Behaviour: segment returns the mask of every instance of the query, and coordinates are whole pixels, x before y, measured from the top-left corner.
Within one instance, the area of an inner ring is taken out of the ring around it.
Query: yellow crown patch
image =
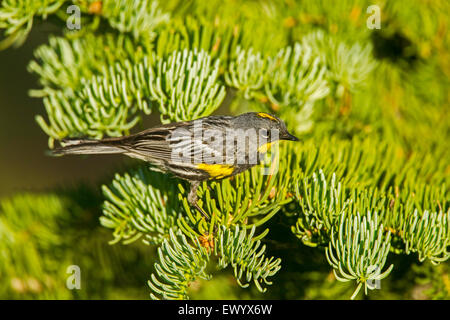
[[[278,119],[274,117],[269,114],[261,112],[256,114],[258,115],[257,116],[261,117],[262,118],[267,118],[273,121],[279,122],[278,121]]]

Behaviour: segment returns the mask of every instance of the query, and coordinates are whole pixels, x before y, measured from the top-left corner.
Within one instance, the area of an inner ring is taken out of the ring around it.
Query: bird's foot
[[[197,190],[200,184],[200,182],[191,182],[191,187],[190,191],[188,195],[188,202],[193,206],[200,212],[207,221],[210,221],[210,219],[204,210],[198,205],[197,200],[198,199],[197,194]]]
[[[200,212],[207,221],[211,220],[210,219],[204,210],[196,203],[193,204],[196,209]]]

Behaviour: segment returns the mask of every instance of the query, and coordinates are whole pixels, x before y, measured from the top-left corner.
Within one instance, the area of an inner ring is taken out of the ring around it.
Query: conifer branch
[[[327,66],[329,79],[335,82],[344,88],[354,91],[363,85],[368,76],[374,69],[377,65],[376,61],[372,58],[372,46],[368,44],[364,46],[357,42],[349,46],[346,41],[340,40],[336,37],[331,36],[322,31],[317,31],[306,35],[303,39],[302,44],[308,44],[312,49],[313,53],[319,57],[322,62]]]
[[[159,60],[155,68],[155,77],[151,82],[151,93],[153,98],[158,101],[163,122],[189,120],[199,118],[210,114],[219,107],[225,97],[225,88],[218,82],[219,60],[213,61],[205,51],[198,51],[194,49],[193,51],[184,50],[182,51],[176,51],[167,58]]]
[[[152,274],[148,284],[151,289],[154,293],[150,293],[151,299],[188,299],[187,293],[190,283],[198,278],[208,280],[211,276],[207,274],[205,269],[209,260],[207,250],[201,247],[199,241],[195,241],[193,245],[189,244],[187,238],[179,231],[175,233],[170,228],[169,233],[169,238],[164,240],[161,246],[158,250],[159,262],[155,263],[155,267],[156,275]]]
[[[145,37],[150,40],[155,37],[155,29],[162,24],[168,22],[170,18],[169,14],[164,12],[158,8],[158,1],[152,0],[131,1],[127,0],[108,0],[103,1],[101,15],[105,17],[113,28],[118,30],[122,33],[131,33],[135,39],[139,39],[141,37]]]
[[[351,298],[354,299],[363,285],[364,285],[366,295],[368,289],[374,290],[375,286],[374,281],[379,281],[385,278],[391,271],[394,265],[390,265],[387,269],[382,272],[389,252],[390,244],[390,233],[385,234],[383,228],[378,219],[378,215],[367,212],[367,214],[361,215],[359,213],[355,216],[344,214],[340,216],[338,227],[333,227],[331,234],[331,240],[326,250],[326,255],[328,262],[332,265],[334,274],[339,281],[345,281],[356,280],[358,285]]]
[[[257,93],[262,90],[267,80],[267,67],[268,61],[262,56],[260,52],[256,52],[251,48],[248,50],[244,50],[238,47],[236,51],[236,57],[230,61],[228,70],[225,74],[225,80],[228,86],[233,87],[243,92],[245,98],[249,100],[253,98],[257,98]]]
[[[276,274],[281,268],[281,259],[276,259],[272,257],[268,258],[264,255],[265,251],[265,245],[261,246],[261,241],[253,239],[255,231],[255,226],[251,229],[249,235],[245,229],[240,230],[238,226],[234,228],[227,228],[223,225],[219,232],[214,248],[214,253],[219,256],[219,267],[224,268],[231,264],[234,270],[234,274],[240,286],[244,287],[248,287],[248,282],[253,281],[260,292],[265,292],[266,288],[262,288],[262,284],[273,284],[267,278]]]
[[[130,243],[144,236],[143,241],[147,244],[158,244],[168,237],[169,231],[176,226],[176,220],[180,218],[180,208],[177,200],[176,185],[162,178],[161,173],[153,172],[146,167],[143,167],[138,170],[122,176],[117,174],[110,187],[103,185],[103,192],[106,199],[103,206],[103,216],[99,219],[102,225],[113,230],[114,240],[110,243],[115,243],[121,241],[125,243]]]
[[[268,70],[270,77],[268,82],[265,87],[265,91],[271,103],[280,106],[289,106],[300,109],[304,105],[325,97],[329,92],[329,88],[326,76],[326,68],[320,61],[319,57],[313,55],[311,47],[305,44],[296,43],[293,47],[282,48],[275,57],[271,58]]]
[[[423,261],[428,258],[434,265],[447,260],[450,256],[448,248],[450,244],[450,209],[446,212],[430,212],[426,210],[420,215],[416,209],[404,222],[402,228],[402,232],[405,243],[405,250],[406,254],[413,252],[417,252],[419,256],[419,261]]]
[[[5,29],[4,34],[6,38],[0,41],[0,51],[11,46],[17,47],[22,45],[27,38],[31,30],[35,18],[38,17],[45,19],[50,15],[56,12],[67,0],[3,0],[0,7],[0,29]]]

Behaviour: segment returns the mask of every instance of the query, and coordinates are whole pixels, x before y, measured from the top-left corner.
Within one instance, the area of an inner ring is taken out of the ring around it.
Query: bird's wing
[[[232,117],[210,117],[194,121],[174,123],[146,130],[136,134],[128,136],[126,139],[121,140],[121,144],[127,151],[127,153],[136,155],[143,159],[182,163],[208,163],[221,162],[220,156],[225,154],[225,138],[219,140],[218,133],[223,133],[225,128],[229,127],[229,119]]]
[[[123,146],[132,154],[137,154],[150,160],[158,160],[169,161],[172,155],[172,151],[169,140],[168,140],[173,130],[173,126],[165,126],[146,130],[134,135],[129,136],[126,140],[123,141]]]

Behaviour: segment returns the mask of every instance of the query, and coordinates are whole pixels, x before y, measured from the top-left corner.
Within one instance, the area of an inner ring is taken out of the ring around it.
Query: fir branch
[[[222,225],[215,242],[214,253],[219,256],[219,267],[226,268],[230,263],[233,268],[235,276],[240,287],[248,287],[248,282],[253,281],[260,292],[264,292],[267,290],[260,285],[264,284],[273,284],[267,278],[276,274],[280,269],[281,259],[276,259],[272,257],[268,258],[264,255],[265,251],[265,245],[261,246],[260,240],[254,240],[255,226],[251,229],[248,235],[246,229],[240,229],[237,225],[233,228],[227,228]]]
[[[133,90],[127,85],[123,69],[117,68],[117,72],[103,77],[94,77],[89,80],[83,80],[82,88],[78,91],[66,94],[60,91],[52,92],[49,96],[44,98],[44,104],[46,108],[49,123],[47,123],[42,116],[37,116],[36,120],[44,131],[49,135],[49,146],[53,147],[54,138],[59,140],[68,136],[88,136],[99,139],[105,135],[114,136],[120,136],[127,133],[141,119],[137,113],[140,107],[147,113],[151,112],[146,102],[135,98],[142,98],[140,92],[136,92],[134,97],[126,89]]]
[[[205,270],[209,257],[206,249],[202,248],[196,239],[193,245],[189,244],[187,238],[179,231],[175,233],[170,228],[169,233],[169,238],[164,240],[162,244],[158,250],[159,262],[155,263],[155,267],[156,275],[152,274],[148,284],[151,289],[154,293],[150,293],[151,299],[188,299],[187,293],[190,283],[199,278],[208,280],[212,277],[207,274]]]
[[[341,215],[338,227],[333,227],[331,234],[331,240],[326,250],[326,256],[328,261],[333,268],[334,276],[340,281],[344,281],[356,280],[358,285],[351,298],[354,299],[364,284],[366,295],[368,289],[376,289],[372,281],[379,281],[388,276],[394,265],[390,265],[385,271],[381,272],[384,267],[390,246],[390,233],[385,233],[376,213],[374,214],[368,212],[362,216],[358,213],[356,216],[346,214]]]
[[[326,77],[326,69],[320,61],[319,57],[314,55],[311,47],[305,44],[296,43],[293,47],[289,47],[281,49],[276,56],[270,59],[268,70],[270,75],[269,80],[265,87],[265,91],[270,101],[277,106],[294,107],[298,110],[307,104],[323,98],[329,93],[328,83]]]
[[[411,241],[405,237],[403,230],[411,227],[412,216],[423,216],[425,211],[432,212],[446,212],[448,209],[447,191],[444,184],[440,187],[432,186],[418,182],[415,186],[401,189],[397,187],[389,189],[386,195],[385,208],[383,218],[383,224],[391,231],[393,240],[391,250],[397,253],[409,253],[405,246],[406,243]]]
[[[311,246],[323,245],[329,243],[331,229],[335,224],[335,220],[344,213],[350,199],[347,199],[345,189],[340,182],[336,181],[336,176],[334,173],[329,182],[321,169],[318,174],[313,173],[312,177],[306,177],[298,182],[296,190],[296,196],[299,202],[301,211],[297,220],[296,225],[292,227],[292,232],[305,244]]]
[[[184,50],[175,52],[166,59],[160,59],[155,67],[155,78],[150,81],[150,90],[153,98],[158,101],[161,114],[161,119],[163,123],[174,121],[190,120],[211,114],[222,102],[226,94],[225,89],[218,81],[218,72],[219,60],[213,61],[207,52],[203,51],[198,51],[194,49],[193,51]]]
[[[412,187],[418,183],[433,185],[447,184],[450,176],[439,174],[446,171],[447,163],[445,159],[437,159],[433,161],[433,156],[429,154],[413,153],[407,156],[397,147],[380,138],[367,137],[363,138],[355,137],[349,141],[335,137],[317,140],[313,139],[301,144],[288,144],[287,147],[293,158],[291,162],[294,170],[297,164],[307,177],[321,169],[327,177],[335,173],[338,180],[345,184],[347,188],[360,187],[377,187],[381,192],[396,187],[402,188]]]
[[[35,18],[38,17],[42,19],[46,19],[50,15],[56,12],[67,0],[4,0],[1,2],[0,13],[0,29],[5,29],[4,33],[6,38],[0,41],[0,50],[3,50],[11,46],[16,47],[21,46],[27,38],[31,30]]]
[[[245,98],[248,99],[256,98],[258,92],[262,90],[266,81],[267,75],[267,60],[262,56],[260,52],[256,52],[251,48],[248,50],[244,50],[238,47],[236,51],[236,57],[229,62],[228,68],[228,72],[225,73],[225,80],[228,86],[233,87],[243,92]]]
[[[182,19],[171,20],[157,35],[155,42],[155,52],[158,58],[166,58],[175,51],[191,50],[204,51],[208,53],[212,59],[220,61],[221,69],[226,66],[230,55],[236,47],[239,42],[239,35],[232,28],[223,26],[219,24],[210,22],[187,15]],[[218,71],[222,73],[223,69]]]
[[[142,37],[152,40],[155,36],[155,29],[162,24],[168,22],[170,18],[169,14],[164,12],[158,8],[158,1],[152,0],[143,0],[139,1],[129,0],[107,0],[103,2],[101,15],[107,19],[112,28],[119,30],[122,33],[131,33],[136,40]]]
[[[110,243],[115,243],[121,241],[125,243],[131,243],[144,236],[143,243],[150,244],[158,244],[168,237],[169,231],[176,226],[176,220],[180,218],[180,209],[177,198],[176,185],[167,181],[161,177],[162,173],[152,172],[146,167],[122,176],[116,175],[110,187],[103,185],[103,192],[106,199],[103,205],[103,216],[99,219],[102,225],[113,230],[114,240]]]
[[[136,48],[136,43],[127,35],[106,33],[101,35],[87,34],[81,38],[69,39],[51,36],[48,44],[41,45],[34,52],[35,60],[31,61],[28,66],[28,71],[35,73],[39,76],[39,81],[43,88],[39,90],[34,90],[30,91],[30,96],[39,97],[47,96],[55,90],[59,90],[65,93],[77,90],[82,86],[82,79],[89,79],[96,75],[101,75],[104,70],[117,63],[121,63],[125,60],[129,60],[135,63],[140,61],[151,52],[151,48],[139,45]]]
[[[328,77],[333,81],[337,83],[342,87],[352,91],[356,90],[362,86],[370,73],[375,69],[377,63],[372,56],[372,46],[368,44],[363,45],[358,42],[350,44],[343,40],[339,41],[337,37],[334,37],[320,30],[306,35],[302,40],[302,44],[307,44],[311,47],[314,54],[320,57],[321,61],[327,66],[328,72]]]
[[[428,258],[433,264],[437,264],[448,259],[450,255],[448,248],[450,244],[450,209],[446,212],[430,212],[426,209],[421,215],[416,209],[405,221],[402,227],[402,234],[406,246],[405,250],[406,254],[413,252],[417,252],[419,256],[419,261],[423,261]]]

